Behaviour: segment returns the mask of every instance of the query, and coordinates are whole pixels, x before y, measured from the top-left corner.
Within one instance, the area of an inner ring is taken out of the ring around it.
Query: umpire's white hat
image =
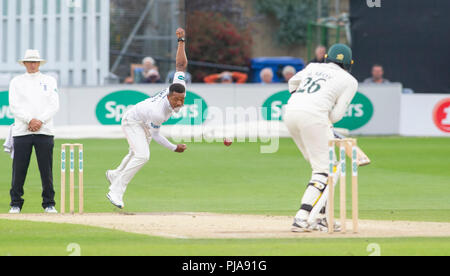
[[[22,66],[24,63],[25,62],[40,62],[41,65],[44,65],[47,61],[41,58],[40,54],[38,50],[28,49],[25,54],[24,58],[23,58],[18,61]]]

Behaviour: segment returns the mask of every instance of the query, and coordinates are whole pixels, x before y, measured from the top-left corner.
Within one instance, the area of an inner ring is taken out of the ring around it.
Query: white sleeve
[[[296,92],[301,83],[302,77],[302,71],[300,71],[290,79],[288,83],[289,87],[289,92],[292,94]]]
[[[20,96],[18,95],[19,91],[16,90],[15,82],[14,80],[10,82],[9,91],[9,98],[10,110],[12,113],[15,119],[17,119],[27,124],[29,124],[32,119],[33,119],[31,115],[27,111],[25,106],[21,105],[20,100]]]
[[[181,84],[186,87],[185,76],[185,72],[184,72],[179,71],[175,73],[174,76],[173,80],[173,84]]]
[[[47,109],[44,114],[40,115],[37,119],[44,123],[45,124],[46,123],[55,116],[59,109],[59,98],[57,85],[56,80],[52,80],[52,87],[50,87],[50,95],[49,104],[47,107]]]
[[[163,146],[172,151],[175,151],[177,148],[177,146],[171,143],[168,139],[161,135],[160,134],[160,126],[150,123],[149,128],[152,139],[156,141],[159,144]]]
[[[358,85],[358,83],[354,78],[345,89],[345,90],[340,96],[337,100],[336,104],[332,110],[331,109],[330,115],[329,117],[332,123],[335,123],[341,120],[345,114],[349,105],[351,102],[357,91]]]

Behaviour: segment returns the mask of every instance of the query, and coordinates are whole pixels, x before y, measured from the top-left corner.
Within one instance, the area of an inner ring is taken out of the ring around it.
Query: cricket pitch
[[[359,233],[355,234],[351,233],[351,220],[347,221],[347,233],[340,233],[328,234],[323,232],[301,233],[294,233],[290,231],[292,221],[292,217],[282,216],[225,214],[203,213],[187,213],[92,213],[80,215],[76,214],[55,215],[41,214],[0,215],[0,219],[19,220],[42,222],[74,224],[100,227],[128,232],[169,238],[192,239],[243,239],[266,238],[357,238],[410,237],[450,237],[450,223],[399,221],[381,221],[359,220]]]

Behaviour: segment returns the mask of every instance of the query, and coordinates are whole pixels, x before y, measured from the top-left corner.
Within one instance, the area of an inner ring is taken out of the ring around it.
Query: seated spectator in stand
[[[173,79],[176,72],[175,70],[169,72],[166,78],[166,83],[170,83],[171,84],[173,83]],[[185,82],[188,83],[192,83],[192,75],[190,73],[186,72],[185,73]]]
[[[292,66],[288,66],[290,65],[286,66],[285,66],[282,71],[283,81],[284,82],[286,83],[297,73],[295,68]]]
[[[384,76],[384,70],[382,66],[378,64],[374,64],[376,65],[373,65],[371,75],[372,73],[372,77],[368,78],[365,80],[364,81],[365,84],[385,84],[390,83],[390,81],[382,77]]]
[[[124,79],[124,83],[127,84],[133,84],[134,82],[134,81],[133,77],[129,75],[130,76],[128,76]]]
[[[246,82],[248,77],[247,74],[239,72],[230,72],[226,71],[219,74],[213,74],[209,75],[204,78],[204,82],[210,84],[218,83],[225,84],[229,84],[234,83],[241,84]]]
[[[327,52],[327,50],[325,46],[319,45],[321,46],[316,47],[315,52],[315,58],[308,62],[310,63],[307,64],[312,63],[324,63],[325,61],[325,56]]]
[[[267,67],[267,68],[262,69],[260,73],[260,78],[262,83],[264,84],[268,84],[272,83],[274,75],[272,69]]]
[[[405,94],[414,94],[415,93],[414,90],[413,90],[410,88],[403,88],[402,93]]]
[[[135,72],[135,83],[161,83],[160,75],[158,71],[158,67],[155,66],[155,62],[153,58],[151,57],[147,57],[143,59],[142,63],[143,67],[141,68],[137,68]]]

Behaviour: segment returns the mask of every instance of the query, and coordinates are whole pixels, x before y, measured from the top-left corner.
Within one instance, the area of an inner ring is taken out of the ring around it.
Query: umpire
[[[33,147],[35,151],[41,178],[43,191],[42,193],[43,201],[42,206],[46,213],[56,213],[54,196],[55,192],[53,186],[53,173],[52,169],[53,163],[54,133],[53,118],[59,109],[59,100],[56,80],[53,77],[42,74],[39,70],[40,66],[47,62],[40,57],[38,50],[27,50],[23,59],[18,62],[26,68],[26,73],[11,80],[9,90],[9,97],[10,109],[15,119],[15,124],[12,131],[14,147],[14,154],[12,174],[12,186],[10,192],[11,200],[10,204],[11,208],[9,213],[14,214],[20,213],[23,205],[24,185],[29,165]]]

